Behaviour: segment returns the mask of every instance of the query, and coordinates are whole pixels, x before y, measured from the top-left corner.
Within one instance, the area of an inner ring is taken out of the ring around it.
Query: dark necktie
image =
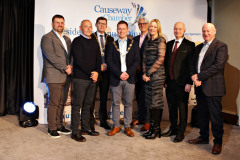
[[[172,54],[170,62],[169,73],[171,80],[175,79],[174,78],[174,64],[176,56],[177,51],[178,47],[177,49],[177,44],[180,42],[176,41],[175,44]]]
[[[103,35],[100,35],[100,38],[101,48],[104,49],[104,44]]]

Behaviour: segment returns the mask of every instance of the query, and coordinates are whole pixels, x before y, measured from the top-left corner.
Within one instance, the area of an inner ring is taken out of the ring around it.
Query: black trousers
[[[145,82],[144,82],[141,77],[142,76],[138,77],[138,80],[136,84],[135,85],[135,92],[138,108],[138,121],[146,121],[150,122],[149,121],[147,114],[147,108],[145,106],[145,91],[144,86]]]
[[[94,101],[93,99],[93,104],[90,110],[90,127],[93,129],[96,122],[95,123],[94,112],[95,104],[97,92],[99,87],[100,104],[99,111],[99,117],[100,123],[107,123],[108,116],[107,109],[107,104],[108,94],[110,82],[110,71],[108,70],[104,72],[101,72],[101,77],[99,81],[97,82],[97,86],[95,90]]]
[[[49,92],[49,100],[47,117],[48,121],[48,129],[51,130],[56,130],[57,128],[61,128],[63,125],[63,117],[64,105],[67,99],[69,87],[71,82],[70,76],[67,76],[67,78],[65,82],[63,83],[49,83],[47,84]]]
[[[90,117],[90,108],[92,107],[94,94],[95,93],[96,83],[95,84],[92,80],[74,79],[73,80],[74,96],[74,100],[72,108],[72,115],[71,119],[72,125],[73,131],[72,129],[73,134],[75,134],[79,133],[80,116],[80,108],[81,110],[81,130],[83,130],[85,131],[90,129],[90,121],[89,123]]]
[[[222,109],[221,101],[222,97],[223,96],[207,96],[203,93],[202,88],[203,87],[196,87],[196,94],[198,110],[198,117],[200,129],[200,135],[201,139],[205,140],[209,140],[209,120],[211,120],[211,128],[214,139],[214,143],[217,144],[222,144],[222,139],[224,131],[223,130],[223,121],[221,113]]]
[[[176,130],[178,135],[184,136],[184,133],[186,129],[187,124],[188,110],[188,105],[189,93],[187,92],[185,92],[185,86],[181,86],[177,84],[175,80],[170,80],[167,82],[166,95],[168,104],[169,112],[169,117],[171,125],[169,129]],[[178,120],[178,111],[179,113],[179,125],[177,124]]]

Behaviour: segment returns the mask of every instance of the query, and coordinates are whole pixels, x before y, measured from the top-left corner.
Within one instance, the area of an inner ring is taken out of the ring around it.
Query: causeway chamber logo
[[[146,16],[147,13],[144,7],[139,4],[133,3],[132,1],[131,6],[133,6],[128,8],[110,7],[106,7],[103,5],[98,4],[93,7],[93,11],[101,16],[105,17],[108,21],[113,21],[117,22],[122,20],[126,21],[129,25],[129,35],[133,36],[134,37],[140,34],[140,32],[136,32],[136,26],[134,29],[134,26],[138,21],[140,18]],[[72,27],[68,28],[65,28],[64,30],[64,34],[69,36],[73,36],[80,35],[81,31],[78,29],[80,28]],[[118,36],[117,32],[106,32],[112,36],[112,37],[117,38]]]
[[[94,12],[95,12],[102,15],[104,17],[109,21],[115,21],[117,22],[122,20],[127,22],[129,25],[129,35],[133,36],[134,37],[140,34],[139,32],[136,32],[136,27],[134,27],[134,24],[136,24],[140,18],[146,16],[147,13],[143,6],[140,6],[142,5],[131,2],[132,8],[127,8],[111,7],[113,8],[104,7],[103,5],[99,5],[99,4],[94,6]],[[118,36],[117,32],[106,32],[112,36],[112,37],[117,38]],[[134,13],[135,11],[135,17],[134,15],[133,11]]]
[[[97,13],[104,14],[103,16],[108,19],[106,20],[112,21],[119,21],[123,20],[129,22],[133,22],[133,26],[136,22],[137,24],[138,19],[146,15],[147,12],[146,11],[143,6],[140,5],[132,2],[132,8],[119,8],[117,7],[109,8],[99,5],[95,5],[94,7],[94,11]],[[135,11],[136,15],[134,22],[131,14],[133,10]]]

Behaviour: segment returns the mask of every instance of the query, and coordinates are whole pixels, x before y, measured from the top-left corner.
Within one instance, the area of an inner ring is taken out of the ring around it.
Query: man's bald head
[[[85,36],[90,37],[91,37],[92,31],[92,24],[90,20],[84,20],[81,22],[80,29],[81,31]]]
[[[205,41],[205,42],[209,42],[215,38],[216,30],[215,26],[213,26],[215,25],[211,23],[207,23],[203,25],[202,30],[202,36]]]
[[[185,28],[185,24],[182,22],[177,22],[176,24],[175,22],[174,29],[174,34],[177,40],[182,39],[180,38],[184,37],[184,34],[186,30]]]

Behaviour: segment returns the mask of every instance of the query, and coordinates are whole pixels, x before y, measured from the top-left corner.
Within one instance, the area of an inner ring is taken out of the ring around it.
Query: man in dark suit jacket
[[[110,69],[110,88],[112,96],[113,103],[112,107],[112,111],[113,129],[107,135],[112,136],[119,132],[120,132],[120,126],[119,122],[120,118],[120,107],[122,94],[123,92],[124,106],[124,127],[125,127],[124,131],[128,136],[133,137],[134,133],[131,131],[130,124],[132,120],[132,102],[134,97],[135,79],[135,73],[140,63],[139,49],[138,44],[131,40],[127,38],[128,28],[128,24],[124,21],[120,21],[117,25],[117,31],[120,38],[109,46],[107,61],[108,68]]]
[[[64,105],[67,99],[68,91],[70,83],[70,76],[69,76],[72,72],[72,65],[70,65],[70,50],[71,40],[67,36],[63,35],[64,25],[64,17],[60,15],[55,15],[52,19],[52,28],[54,29],[42,37],[41,42],[41,46],[43,58],[42,82],[45,82],[49,90],[49,99],[47,119],[48,119],[48,133],[51,137],[56,138],[60,137],[59,133],[70,134],[71,132],[63,126],[63,115]]]
[[[102,61],[101,68],[101,73],[99,79],[97,83],[97,86],[99,86],[100,104],[99,110],[99,114],[100,126],[106,129],[111,129],[107,122],[108,117],[107,110],[107,101],[109,88],[110,78],[110,72],[106,63],[106,60],[108,49],[109,44],[113,42],[115,40],[111,36],[105,33],[105,31],[107,27],[107,19],[104,17],[98,17],[95,25],[97,29],[97,31],[91,35],[91,38],[97,41],[99,45],[101,52]],[[97,88],[99,87],[96,87],[95,95],[94,97],[93,106],[91,109],[91,119],[90,123],[92,130],[94,129],[95,119],[93,113],[95,104],[95,100],[97,92]]]
[[[195,90],[197,100],[198,112],[198,117],[200,128],[200,137],[187,141],[192,144],[209,144],[209,118],[211,121],[211,127],[214,140],[213,139],[214,145],[211,152],[214,154],[220,154],[222,149],[223,126],[223,122],[221,114],[222,107],[221,102],[222,96],[226,95],[224,76],[224,68],[227,61],[228,56],[228,52],[227,45],[220,41],[215,38],[216,30],[214,25],[210,23],[205,23],[202,28],[202,36],[205,41],[201,44],[196,47],[191,67],[191,71],[192,79],[196,85]]]
[[[134,37],[134,41],[139,45],[140,51],[140,57],[141,61],[136,73],[136,78],[135,91],[138,108],[138,115],[137,120],[136,120],[131,123],[131,125],[132,129],[135,125],[140,124],[144,124],[144,126],[139,130],[143,131],[147,131],[149,129],[150,125],[147,118],[147,110],[145,106],[145,99],[144,86],[145,82],[142,79],[142,71],[141,67],[143,55],[144,45],[148,38],[148,22],[147,18],[143,17],[138,20],[138,25],[140,32],[141,30],[141,35]],[[145,123],[146,122],[148,123]]]
[[[169,112],[169,117],[171,125],[168,132],[163,133],[163,136],[168,137],[166,136],[176,135],[174,142],[181,142],[184,138],[184,133],[186,129],[187,124],[188,102],[189,97],[189,93],[191,89],[192,82],[189,69],[192,58],[194,52],[195,44],[184,37],[185,30],[185,25],[181,22],[177,22],[174,26],[174,34],[176,39],[168,42],[166,52],[165,58],[166,88],[166,95],[168,104]],[[180,116],[179,121],[180,119],[179,125],[177,125],[178,119],[178,110]]]

